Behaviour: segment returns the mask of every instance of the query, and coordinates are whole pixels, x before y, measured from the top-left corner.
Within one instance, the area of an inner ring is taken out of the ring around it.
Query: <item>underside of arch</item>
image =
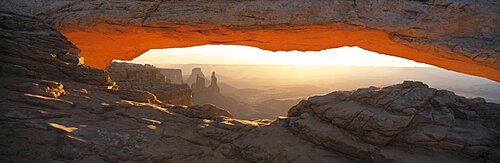
[[[81,54],[85,59],[85,64],[94,67],[104,69],[113,59],[124,60],[130,60],[140,55],[150,49],[187,47],[200,45],[213,44],[247,45],[273,51],[288,51],[292,50],[307,51],[315,51],[346,46],[358,46],[364,49],[380,53],[404,58],[433,65],[450,70],[484,77],[500,81],[500,65],[485,65],[475,62],[469,57],[427,44],[421,44],[414,47],[409,46],[403,43],[410,40],[401,40],[401,37],[395,37],[383,31],[356,26],[341,24],[321,24],[302,26],[269,26],[265,28],[254,26],[235,29],[230,27],[212,26],[204,28],[182,25],[169,25],[169,28],[130,27],[117,25],[97,24],[98,32],[88,31],[69,31],[61,30],[65,36],[82,50]]]
[[[36,17],[51,25],[61,32],[80,49],[87,65],[103,69],[112,59],[129,60],[152,48],[172,48],[211,44],[247,45],[267,50],[280,51],[296,50],[305,51],[314,51],[345,46],[356,46],[383,54],[401,57],[455,71],[500,81],[500,14],[500,2],[483,0],[475,1],[457,1],[451,0],[427,1],[357,0],[353,1],[339,0],[312,0],[234,1],[215,0],[206,2],[189,0],[181,1],[153,0],[149,1],[139,0],[100,0],[92,1],[70,0],[63,1],[55,0],[33,1],[28,0],[0,1],[0,11],[9,12]]]

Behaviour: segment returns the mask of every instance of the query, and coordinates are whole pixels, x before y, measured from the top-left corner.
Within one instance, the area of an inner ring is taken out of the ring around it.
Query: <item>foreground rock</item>
[[[424,159],[412,161],[434,160],[457,158],[468,156],[472,158],[486,160],[496,160],[496,152],[499,148],[498,139],[500,135],[499,125],[500,119],[500,105],[485,102],[483,98],[467,99],[445,90],[436,90],[420,82],[413,82],[407,81],[401,84],[380,88],[373,87],[360,89],[352,92],[334,92],[324,96],[313,97],[301,102],[290,110],[287,122],[292,132],[314,143],[351,156],[360,158],[362,160],[408,162],[413,158]],[[399,150],[418,148],[409,154]],[[433,158],[444,152],[448,153],[442,158]],[[453,152],[458,156],[450,157]]]
[[[78,55],[78,49],[53,28],[34,18],[0,12],[0,50],[0,61],[2,61],[0,72],[0,102],[1,106],[0,114],[0,162],[31,162],[35,161],[46,162],[72,161],[91,162],[149,161],[172,162],[224,160],[233,160],[220,155],[221,151],[227,151],[228,146],[227,141],[232,140],[240,134],[267,122],[244,121],[231,119],[230,114],[212,106],[196,106],[186,108],[186,113],[179,111],[178,106],[169,105],[159,101],[155,95],[144,91],[117,89],[105,71],[88,67],[81,64],[82,59]],[[220,138],[223,143],[210,138],[210,136]],[[205,117],[218,120],[204,120],[196,117]]]
[[[35,18],[0,12],[0,58],[2,62],[0,72],[0,122],[0,162],[213,162],[404,162],[499,162],[499,104],[486,103],[483,99],[466,99],[448,91],[432,89],[420,82],[407,82],[383,88],[366,88],[348,92],[334,92],[324,96],[311,97],[290,109],[288,117],[283,117],[271,122],[267,120],[236,120],[226,111],[211,105],[186,107],[166,104],[158,100],[155,95],[148,92],[116,89],[105,72],[82,65],[75,46],[69,42],[58,32]]]

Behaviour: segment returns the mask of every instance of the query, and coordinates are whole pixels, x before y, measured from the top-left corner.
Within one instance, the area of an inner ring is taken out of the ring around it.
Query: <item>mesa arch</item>
[[[14,5],[8,2],[2,2],[3,10],[39,17],[55,27],[80,49],[87,65],[103,69],[112,59],[130,60],[153,48],[164,48],[185,47],[208,44],[227,44],[252,46],[267,50],[280,51],[295,50],[312,51],[345,46],[358,46],[362,48],[384,54],[401,57],[433,65],[447,69],[500,81],[500,28],[500,2],[492,1],[414,1],[340,1],[281,0],[271,1],[212,1],[205,3],[197,1],[100,1],[59,1],[17,2],[22,5]]]

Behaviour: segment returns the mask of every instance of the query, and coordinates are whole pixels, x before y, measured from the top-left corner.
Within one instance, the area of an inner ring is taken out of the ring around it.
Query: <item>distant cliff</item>
[[[158,68],[160,73],[164,75],[167,79],[168,82],[175,84],[183,84],[184,82],[183,83],[182,71],[179,69],[174,69]]]
[[[188,85],[177,83],[182,83],[182,75],[180,70],[172,69],[159,69],[152,65],[145,65],[120,62],[112,62],[107,68],[111,79],[115,81],[121,89],[131,89],[148,91],[156,95],[159,100],[172,104],[191,105],[192,101],[191,90]]]
[[[205,76],[201,70],[201,68],[193,68],[191,74],[190,73],[189,77],[183,82],[189,85],[191,85],[197,81],[197,77],[199,77],[205,79],[205,83],[208,83],[208,81]]]
[[[193,92],[193,103],[197,105],[212,104],[222,108],[229,111],[233,115],[237,118],[251,119],[252,118],[267,118],[272,116],[262,112],[257,111],[254,107],[249,104],[235,99],[229,96],[225,96],[220,93],[220,88],[218,84],[218,80],[214,71],[212,74],[210,80],[206,79],[200,68],[194,68],[191,75],[190,75],[189,79],[194,79],[191,88]],[[206,86],[207,81],[211,83],[207,86]]]

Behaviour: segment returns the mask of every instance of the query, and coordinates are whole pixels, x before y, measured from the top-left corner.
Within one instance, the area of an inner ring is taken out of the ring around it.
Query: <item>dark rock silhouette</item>
[[[214,94],[220,94],[220,89],[217,83],[218,82],[214,72],[212,72],[211,81],[210,79],[210,84],[207,88],[206,85],[206,80],[203,75],[202,73],[198,73],[197,73],[193,70],[197,69],[197,70],[199,69],[199,72],[201,72],[201,69],[196,68],[192,70],[194,71],[196,75],[196,81],[193,83],[192,83],[191,87],[193,91],[193,94],[201,93]]]
[[[196,80],[193,84],[192,82],[191,89],[193,90],[193,94],[194,94],[206,91],[205,82],[206,80],[203,78],[199,76],[201,75],[196,75]]]
[[[193,68],[191,73],[190,76],[183,82],[189,85],[191,85],[199,80],[198,78],[201,78],[206,80],[206,78],[202,71],[201,72],[201,68]],[[206,81],[205,82],[206,84]]]
[[[212,72],[211,79],[211,83],[208,87],[208,91],[216,93],[220,93],[220,89],[217,83],[217,79],[215,75],[215,72]]]

